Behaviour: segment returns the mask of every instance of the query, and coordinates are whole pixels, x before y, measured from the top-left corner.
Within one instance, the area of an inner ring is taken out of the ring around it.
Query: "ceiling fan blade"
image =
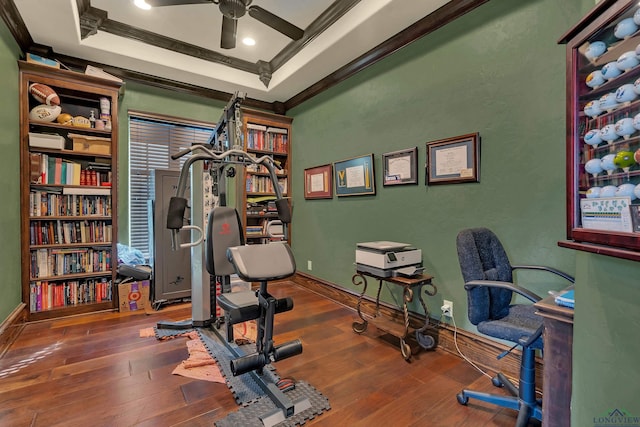
[[[237,20],[232,19],[225,16],[223,16],[221,38],[221,48],[226,49],[231,49],[236,47],[236,42]]]
[[[270,27],[294,40],[298,40],[302,38],[305,31],[272,13],[258,6],[249,6],[248,11],[249,15],[255,19]]]
[[[147,4],[153,7],[171,6],[178,5],[198,4],[213,3],[213,0],[145,0]]]
[[[145,0],[146,3],[153,7],[172,6],[177,6],[193,4],[200,4],[213,3],[212,0]]]

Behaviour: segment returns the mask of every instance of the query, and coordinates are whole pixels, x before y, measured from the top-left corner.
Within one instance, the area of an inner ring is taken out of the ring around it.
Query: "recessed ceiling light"
[[[247,37],[245,37],[242,41],[244,44],[248,46],[252,46],[256,44],[256,42],[253,38]]]
[[[151,9],[151,5],[150,5],[144,0],[134,0],[134,4],[138,7],[144,10],[149,10]]]

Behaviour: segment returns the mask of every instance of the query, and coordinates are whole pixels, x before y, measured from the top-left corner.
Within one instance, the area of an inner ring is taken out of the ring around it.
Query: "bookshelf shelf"
[[[117,292],[113,286],[116,276],[117,250],[114,238],[117,234],[117,173],[118,99],[122,83],[97,78],[83,74],[19,61],[20,125],[20,148],[22,288],[23,301],[27,307],[29,320],[37,320],[117,308]],[[30,119],[30,111],[40,103],[29,93],[29,86],[34,83],[45,84],[59,95],[61,111],[74,118],[94,116],[104,120],[108,130],[75,126],[54,122],[44,122]]]

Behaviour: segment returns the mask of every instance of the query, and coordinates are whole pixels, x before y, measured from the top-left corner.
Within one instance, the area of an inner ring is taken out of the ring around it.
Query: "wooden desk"
[[[543,385],[543,423],[544,427],[565,426],[571,425],[571,412],[570,408],[572,388],[572,359],[573,323],[574,309],[557,305],[552,295],[534,304],[538,310],[537,314],[543,317],[545,329],[543,334],[544,346]]]
[[[433,276],[422,274],[410,278],[404,277],[380,277],[367,272],[357,270],[352,279],[353,285],[363,285],[363,290],[359,297],[357,305],[357,313],[361,320],[353,322],[352,327],[355,332],[360,334],[366,331],[369,322],[373,323],[376,327],[400,338],[400,349],[405,360],[410,362],[411,354],[411,348],[405,341],[409,333],[409,314],[407,304],[412,301],[417,289],[418,299],[425,313],[425,325],[416,330],[416,338],[421,347],[425,349],[430,349],[436,347],[436,333],[428,331],[429,325],[429,316],[427,307],[422,297],[422,290],[429,296],[433,296],[438,292],[432,281]],[[404,326],[390,319],[386,319],[380,315],[380,293],[383,281],[403,287],[403,302],[402,306],[404,317]],[[364,315],[361,311],[361,301],[367,290],[367,281],[366,277],[370,277],[378,281],[378,287],[376,299],[375,313],[372,317]],[[422,288],[429,285],[432,290]]]

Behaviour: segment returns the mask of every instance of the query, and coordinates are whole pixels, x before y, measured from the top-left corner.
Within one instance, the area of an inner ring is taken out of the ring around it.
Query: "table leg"
[[[401,350],[402,354],[406,361],[409,361],[411,357],[411,348],[408,343],[406,343],[405,339],[408,335],[409,329],[409,315],[407,303],[413,301],[413,291],[410,286],[406,285],[405,284],[403,292],[403,303],[404,325],[404,334],[400,338],[400,342]]]
[[[366,331],[368,322],[363,316],[361,312],[361,303],[362,299],[366,292],[367,286],[367,280],[363,275],[359,274],[355,274],[352,278],[352,282],[355,286],[363,285],[363,290],[358,299],[357,306],[357,313],[361,320],[361,322],[355,321],[352,324],[352,328],[356,333],[360,334]]]
[[[426,333],[429,328],[429,312],[425,302],[422,296],[423,286],[424,288],[425,284],[420,284],[418,290],[418,298],[421,305],[425,314],[425,322],[423,326],[415,332],[416,336],[416,339],[421,347],[427,350],[435,348],[437,344],[437,333],[433,332],[429,333]],[[424,289],[425,293],[430,296],[434,296],[437,292],[435,285],[431,284],[426,284],[433,288],[433,291],[431,291]]]

